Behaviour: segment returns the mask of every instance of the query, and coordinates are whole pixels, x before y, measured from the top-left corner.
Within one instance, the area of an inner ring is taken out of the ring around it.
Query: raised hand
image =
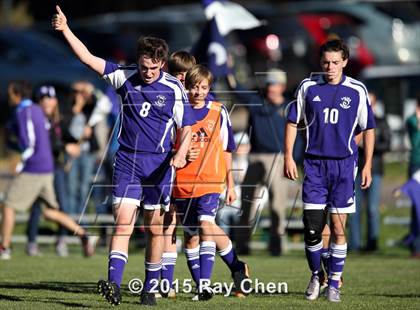
[[[54,14],[51,21],[51,24],[54,30],[59,31],[64,31],[67,27],[67,19],[66,17],[57,4],[56,6],[56,10],[57,14]]]

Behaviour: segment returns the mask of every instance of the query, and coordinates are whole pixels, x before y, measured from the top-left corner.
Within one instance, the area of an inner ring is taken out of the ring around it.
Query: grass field
[[[304,253],[294,252],[279,258],[268,257],[262,253],[244,258],[251,265],[252,278],[265,283],[272,282],[287,282],[288,293],[278,294],[263,294],[251,295],[243,299],[218,295],[208,302],[191,302],[191,294],[178,294],[176,300],[158,300],[158,308],[180,309],[190,307],[197,309],[277,309],[318,308],[334,307],[338,309],[420,309],[420,260],[409,259],[407,250],[395,249],[375,255],[350,255],[346,263],[344,276],[345,282],[342,292],[342,303],[332,305],[322,298],[314,302],[308,302],[302,296],[308,280],[308,273]],[[99,278],[106,276],[107,261],[105,249],[100,249],[95,257],[88,259],[82,258],[78,247],[72,247],[70,258],[59,258],[54,254],[52,246],[43,248],[44,255],[40,257],[30,258],[25,255],[21,246],[16,246],[12,261],[0,261],[0,309],[35,309],[94,308],[98,309],[111,307],[95,292],[95,284]],[[143,278],[143,252],[130,255],[123,282],[127,284],[131,278]],[[118,309],[134,309],[139,307],[137,295],[131,293],[124,284],[123,303]],[[230,282],[228,271],[219,258],[215,266],[214,281],[223,282]],[[175,277],[181,280],[189,277],[184,256],[179,255]]]

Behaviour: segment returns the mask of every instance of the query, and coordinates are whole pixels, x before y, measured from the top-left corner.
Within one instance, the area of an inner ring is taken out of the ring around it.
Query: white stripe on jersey
[[[230,126],[230,121],[229,116],[225,107],[223,106],[222,105],[221,116],[221,122],[222,120],[220,135],[221,133],[221,139],[223,147],[223,150],[226,151],[227,149],[229,136],[228,123]]]
[[[317,77],[316,79],[308,78],[303,80],[300,85],[299,89],[297,90],[296,97],[296,107],[297,115],[296,119],[297,123],[301,121],[303,118],[306,130],[306,139],[307,145],[306,143],[305,153],[308,149],[309,145],[309,130],[310,126],[309,126],[305,111],[306,101],[306,95],[309,88],[311,86],[315,85],[319,83],[320,79]]]
[[[353,151],[351,147],[351,143],[357,123],[361,129],[361,130],[365,130],[367,126],[368,116],[368,109],[369,101],[366,88],[362,83],[347,76],[345,80],[342,84],[353,89],[357,91],[359,95],[359,99],[357,112],[357,116],[353,125],[353,127],[348,140],[348,148],[353,155]]]
[[[165,151],[163,144],[168,133],[171,128],[172,128],[173,124],[173,119],[169,119],[169,120],[166,124],[164,134],[163,132],[162,138],[156,150],[157,152],[161,152],[164,153]],[[160,151],[159,149],[160,146]]]
[[[296,99],[297,99],[296,106],[297,116],[297,120],[296,118],[297,123],[303,119],[304,118],[305,110],[305,106],[306,102],[305,101],[307,92],[309,87],[318,83],[318,80],[313,80],[308,78],[303,80],[299,89],[298,88]]]
[[[35,148],[35,144],[36,138],[34,126],[32,119],[32,114],[30,108],[29,108],[24,110],[27,110],[22,112],[23,113],[27,112],[26,113],[27,118],[26,123],[28,139],[28,145],[26,149],[24,151],[21,156],[22,157],[22,161],[24,162],[32,156],[34,152]]]
[[[175,103],[173,109],[173,115],[172,117],[176,124],[178,128],[184,127],[182,125],[184,110],[184,99],[185,101],[186,95],[184,89],[179,87],[179,81],[177,80],[178,82],[176,86],[172,81],[169,81],[165,78],[169,75],[165,72],[162,77],[158,82],[169,87],[174,91],[175,98]]]
[[[360,100],[359,99],[357,114],[357,120],[359,127],[360,125],[361,130],[365,130],[367,126],[368,116],[368,110],[369,100],[367,95],[367,91],[364,85],[361,83],[355,80],[350,78],[346,78],[346,80],[342,84],[346,86],[352,88],[358,92]]]
[[[138,71],[137,65],[130,65],[128,66],[122,66],[118,69],[108,74],[103,75],[102,78],[115,88],[115,90],[119,89],[130,77],[139,72]]]
[[[171,75],[168,73],[164,72],[164,76],[166,80],[171,81],[178,85],[182,90],[183,99],[186,101],[188,101],[188,97],[185,89],[183,84],[175,77]]]

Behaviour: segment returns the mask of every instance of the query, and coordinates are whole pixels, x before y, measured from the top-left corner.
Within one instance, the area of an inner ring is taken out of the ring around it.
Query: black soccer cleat
[[[235,296],[240,297],[244,297],[248,295],[251,289],[251,283],[248,281],[243,282],[244,280],[249,279],[249,268],[247,264],[241,261],[239,261],[241,268],[233,272],[232,273],[231,275],[234,282],[235,288]]]
[[[99,280],[97,284],[98,292],[101,296],[102,296],[112,305],[120,305],[122,301],[122,297],[121,294],[120,289],[116,284],[115,282],[111,282],[103,280]]]
[[[214,295],[214,293],[212,289],[208,287],[207,288],[203,288],[202,290],[203,291],[198,293],[198,300],[201,301],[206,301],[211,299]]]
[[[249,281],[242,282],[245,281],[243,280],[249,279],[250,274],[249,273],[249,268],[247,264],[241,261],[239,261],[240,268],[237,270],[231,273],[231,276],[234,282],[235,288],[235,295],[238,297],[244,297],[249,294],[251,287],[251,285]]]
[[[155,294],[150,292],[147,292],[143,290],[140,297],[140,304],[146,306],[156,306],[156,301]]]

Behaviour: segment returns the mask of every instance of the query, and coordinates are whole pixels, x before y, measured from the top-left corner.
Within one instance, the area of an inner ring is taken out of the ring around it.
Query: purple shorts
[[[119,149],[115,156],[113,180],[113,204],[128,203],[140,206],[141,201],[145,210],[157,210],[163,208],[167,211],[169,210],[170,199],[174,175],[174,171],[173,167],[169,165],[172,155],[171,153],[163,153],[159,154],[151,153],[132,152]]]
[[[343,159],[305,158],[304,163],[304,171],[303,192],[302,197],[304,206],[304,210],[323,210],[328,204],[330,213],[355,213],[355,177],[357,170],[357,163],[354,155]]]
[[[180,222],[184,229],[184,231],[191,235],[195,235],[198,234],[199,222],[204,221],[214,222],[216,214],[218,209],[220,193],[212,193],[210,194],[206,194],[202,196],[194,198],[172,198],[172,203],[176,205],[177,213],[180,218]]]

